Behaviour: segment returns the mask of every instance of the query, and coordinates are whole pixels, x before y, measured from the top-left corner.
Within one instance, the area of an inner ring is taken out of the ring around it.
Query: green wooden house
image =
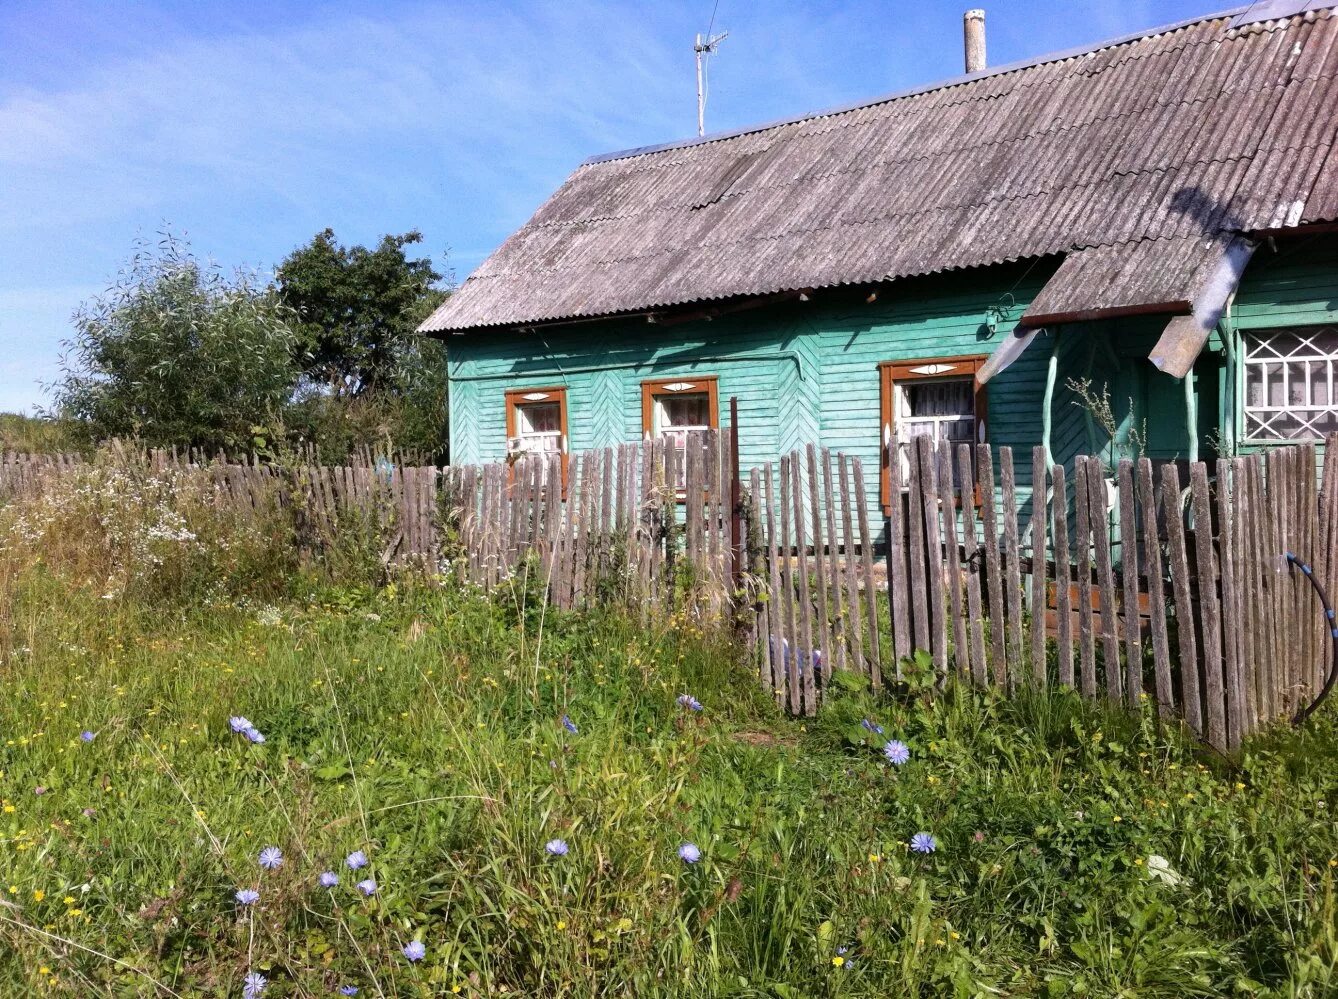
[[[719,135],[595,157],[585,163],[421,327],[449,344],[451,462],[476,464],[530,449],[572,452],[723,423],[729,397],[738,397],[742,460],[755,465],[812,440],[878,468],[884,444],[920,435],[1049,450],[1057,462],[1083,452],[1187,460],[1318,438],[1338,426],[1338,10],[1305,0],[1275,0],[1028,62],[995,68],[869,102]],[[1109,398],[1110,419],[1091,411],[1084,398]],[[885,483],[872,475],[870,500],[888,501]]]

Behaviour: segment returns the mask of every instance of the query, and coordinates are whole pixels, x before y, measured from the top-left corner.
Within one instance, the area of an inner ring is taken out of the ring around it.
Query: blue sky
[[[6,0],[0,7],[0,216],[0,410],[30,410],[43,402],[75,306],[105,288],[138,237],[168,225],[189,238],[197,252],[225,264],[271,269],[291,249],[328,225],[345,241],[363,242],[418,227],[437,263],[461,280],[588,155],[690,136],[695,130],[694,32],[705,31],[713,0],[380,3],[210,2],[119,3]],[[862,99],[960,73],[962,1],[719,0],[715,26],[731,32],[711,66],[707,130],[725,129]],[[986,3],[990,63],[1014,61],[1221,9],[1220,0],[995,0]]]

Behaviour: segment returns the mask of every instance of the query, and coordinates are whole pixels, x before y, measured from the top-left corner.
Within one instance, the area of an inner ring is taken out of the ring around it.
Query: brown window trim
[[[885,516],[891,512],[889,464],[891,449],[884,445],[884,428],[889,430],[895,440],[895,415],[893,409],[893,387],[896,383],[911,380],[929,380],[943,378],[960,378],[968,375],[976,376],[989,355],[958,355],[946,357],[928,357],[902,361],[879,362],[880,400],[880,420],[878,430],[880,457],[880,497]],[[978,442],[980,423],[985,422],[988,439],[987,395],[985,386],[974,380],[974,400]],[[951,365],[951,370],[926,373],[913,370],[931,365]],[[976,506],[981,503],[978,489],[975,496]]]
[[[704,388],[708,396],[708,427],[719,430],[718,375],[680,375],[673,377],[643,380],[641,384],[642,396],[642,434],[645,439],[651,438],[654,427],[654,403],[658,397],[678,394],[668,390],[667,386],[680,383],[690,383],[694,388],[683,391],[699,392]],[[685,491],[677,490],[677,498],[681,502],[686,499]]]
[[[518,406],[525,403],[546,401],[526,397],[540,394],[552,396],[559,406],[559,424],[562,448],[561,452],[561,470],[563,494],[565,498],[568,487],[568,466],[569,462],[568,447],[568,417],[567,388],[563,386],[551,386],[547,387],[513,389],[505,391],[505,413],[506,441],[516,437],[516,411]],[[509,477],[513,472],[514,466],[509,465],[508,471]]]

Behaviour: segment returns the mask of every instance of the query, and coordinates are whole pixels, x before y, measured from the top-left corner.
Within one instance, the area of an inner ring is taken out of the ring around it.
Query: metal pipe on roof
[[[983,71],[986,67],[985,11],[981,9],[972,9],[965,12],[963,19],[965,72],[969,74]]]

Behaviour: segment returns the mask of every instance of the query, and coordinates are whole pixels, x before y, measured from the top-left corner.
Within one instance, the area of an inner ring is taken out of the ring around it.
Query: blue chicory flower
[[[861,725],[864,729],[872,733],[880,735],[884,734],[884,730],[882,726],[871,719],[866,718],[862,720]]]
[[[357,986],[351,985],[343,985],[338,990],[341,995],[348,996],[353,996],[357,995],[359,990]]]
[[[229,720],[230,727],[234,733],[241,734],[254,727],[250,721],[243,716],[232,716]]]
[[[243,888],[236,891],[235,898],[238,903],[244,906],[248,906],[254,904],[259,901],[260,895],[256,890]]]
[[[935,839],[929,832],[919,832],[914,835],[910,842],[911,850],[918,853],[926,854],[934,852],[938,846]]]
[[[561,719],[561,723],[568,732],[574,735],[579,734],[579,729],[571,720],[567,714],[564,714]]]
[[[84,730],[80,736],[81,741],[88,743],[94,741],[97,734],[89,730]]]
[[[282,865],[283,861],[281,850],[275,846],[268,846],[261,850],[258,857],[258,863],[263,869],[270,870],[276,870]]]
[[[686,842],[681,844],[677,851],[678,856],[686,863],[691,864],[697,863],[701,857],[701,852],[698,846],[690,842]]]
[[[356,850],[347,856],[345,862],[347,867],[352,870],[357,870],[367,865],[368,861],[364,852],[360,850]]]
[[[413,940],[403,947],[404,956],[411,962],[416,962],[423,959],[426,954],[426,950],[425,946],[421,941]]]
[[[243,995],[244,999],[258,999],[263,993],[268,983],[266,978],[258,972],[252,972],[245,977],[244,982]]]
[[[357,883],[356,887],[366,896],[372,896],[377,890],[377,885],[375,881],[369,878]]]
[[[253,727],[248,727],[243,733],[246,738],[254,744],[263,744],[266,740],[263,734],[257,729]]]
[[[334,871],[325,871],[320,874],[318,878],[319,885],[324,888],[331,888],[336,887],[339,883],[339,877]]]
[[[895,739],[887,742],[884,748],[884,754],[887,760],[891,763],[898,766],[905,764],[910,759],[910,752],[908,746],[904,743]]]
[[[677,699],[677,703],[681,706],[695,712],[699,712],[703,710],[702,704],[694,697],[686,693],[682,693]]]
[[[545,844],[545,849],[548,854],[554,856],[564,856],[568,854],[569,850],[568,844],[563,839],[552,839]]]

